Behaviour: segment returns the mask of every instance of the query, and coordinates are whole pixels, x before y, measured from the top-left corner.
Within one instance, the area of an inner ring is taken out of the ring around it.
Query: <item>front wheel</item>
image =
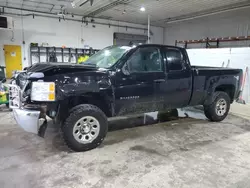
[[[66,120],[62,128],[63,136],[66,143],[70,149],[77,152],[90,150],[95,148],[101,144],[105,137],[107,133],[108,129],[108,122],[106,117],[104,113],[97,107],[93,105],[85,104],[84,104],[74,108],[74,109]]]
[[[207,118],[212,121],[217,122],[223,121],[227,116],[230,108],[230,98],[228,94],[224,92],[215,92],[214,95],[214,99],[212,103],[213,104],[208,105],[204,105],[204,112]]]

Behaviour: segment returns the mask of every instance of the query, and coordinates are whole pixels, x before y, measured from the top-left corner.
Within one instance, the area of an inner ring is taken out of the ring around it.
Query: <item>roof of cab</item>
[[[154,46],[163,47],[174,48],[185,49],[183,47],[175,46],[168,45],[158,44],[141,44],[139,45],[135,45],[138,46]]]

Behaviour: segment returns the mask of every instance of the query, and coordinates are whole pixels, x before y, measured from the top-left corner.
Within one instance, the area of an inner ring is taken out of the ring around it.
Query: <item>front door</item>
[[[16,70],[22,70],[22,65],[21,50],[21,46],[13,45],[4,45],[5,59],[6,72],[6,76],[7,78],[11,78],[12,76],[12,72]]]
[[[163,66],[161,53],[159,48],[154,46],[147,46],[145,47],[139,47],[128,59],[124,65],[121,71],[118,71],[116,75],[115,90],[115,97],[116,95],[115,104],[116,114],[121,115],[135,113],[141,113],[155,111],[157,110],[156,98],[155,91],[155,87],[157,83],[161,82],[160,76],[165,73],[163,71]]]

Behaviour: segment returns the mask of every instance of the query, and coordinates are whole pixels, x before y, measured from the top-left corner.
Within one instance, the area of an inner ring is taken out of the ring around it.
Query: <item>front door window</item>
[[[128,69],[130,73],[136,73],[157,72],[162,72],[163,70],[162,63],[162,59],[161,54],[159,48],[155,47],[146,47],[144,48],[140,48],[131,56],[127,62]]]

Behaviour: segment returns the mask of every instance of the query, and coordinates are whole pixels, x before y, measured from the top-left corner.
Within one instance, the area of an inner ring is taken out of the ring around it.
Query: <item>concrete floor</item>
[[[239,118],[235,116],[229,116],[223,123],[212,123],[205,120],[185,119],[166,123],[109,132],[104,143],[98,148],[88,152],[80,153],[75,153],[69,152],[63,144],[60,136],[55,127],[49,128],[45,140],[34,135],[26,133],[16,126],[9,112],[0,112],[0,188],[10,188],[14,187],[23,188],[66,188],[70,187],[79,188],[126,188],[130,187],[135,188],[141,187],[158,188],[205,188],[209,187],[214,188],[250,188],[250,122],[245,119]]]

